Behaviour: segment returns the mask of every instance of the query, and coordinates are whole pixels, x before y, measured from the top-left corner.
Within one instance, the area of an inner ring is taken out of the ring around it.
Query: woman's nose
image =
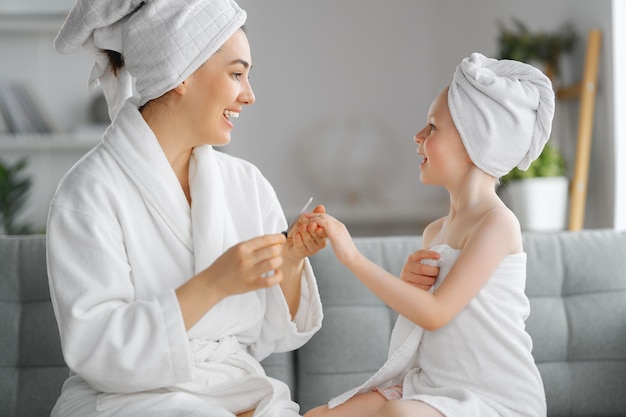
[[[254,103],[255,101],[255,96],[250,83],[249,80],[246,79],[245,85],[240,95],[240,101],[244,103],[249,105]]]

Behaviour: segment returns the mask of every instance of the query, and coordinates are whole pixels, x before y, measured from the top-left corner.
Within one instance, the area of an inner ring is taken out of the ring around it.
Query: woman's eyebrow
[[[230,65],[236,64],[240,64],[244,66],[244,68],[249,68],[250,66],[249,62],[246,61],[242,59],[236,59],[232,61],[231,60]]]

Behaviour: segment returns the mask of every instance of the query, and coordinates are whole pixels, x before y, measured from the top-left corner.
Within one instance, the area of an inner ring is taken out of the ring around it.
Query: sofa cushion
[[[62,357],[59,336],[48,289],[45,250],[45,237],[39,235],[14,237],[0,235],[0,315],[2,319],[0,323],[0,400],[0,416],[33,417],[48,416],[60,392],[62,384],[69,374]]]

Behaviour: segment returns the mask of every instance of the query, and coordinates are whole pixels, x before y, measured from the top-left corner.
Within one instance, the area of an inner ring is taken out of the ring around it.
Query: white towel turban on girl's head
[[[554,92],[549,78],[533,66],[516,61],[490,59],[478,53],[473,53],[458,65],[448,92],[448,104],[453,120],[471,160],[478,168],[495,177],[501,177],[516,167],[526,170],[542,151],[550,135],[555,104]]]
[[[109,106],[109,112],[112,119],[125,101],[133,95],[133,87],[137,94],[137,104],[140,106],[174,88],[189,76],[223,45],[246,21],[246,13],[232,0],[77,0],[55,40],[55,50],[65,54],[72,53],[82,46],[93,54],[95,62],[90,75],[89,84],[90,88],[100,82]],[[101,50],[112,50],[122,54],[125,64],[116,77],[108,67],[108,57]]]

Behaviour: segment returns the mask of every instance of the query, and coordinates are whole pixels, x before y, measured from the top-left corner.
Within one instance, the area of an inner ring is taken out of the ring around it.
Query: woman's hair
[[[125,62],[123,55],[119,52],[111,50],[104,50],[103,48],[102,52],[104,52],[108,57],[111,69],[114,75],[117,76],[118,70],[123,67]],[[133,14],[145,5],[145,1],[143,1],[129,14]]]
[[[108,50],[102,50],[108,57],[110,66],[112,71],[115,76],[117,76],[118,72],[124,65],[124,58],[122,54],[116,51]]]

